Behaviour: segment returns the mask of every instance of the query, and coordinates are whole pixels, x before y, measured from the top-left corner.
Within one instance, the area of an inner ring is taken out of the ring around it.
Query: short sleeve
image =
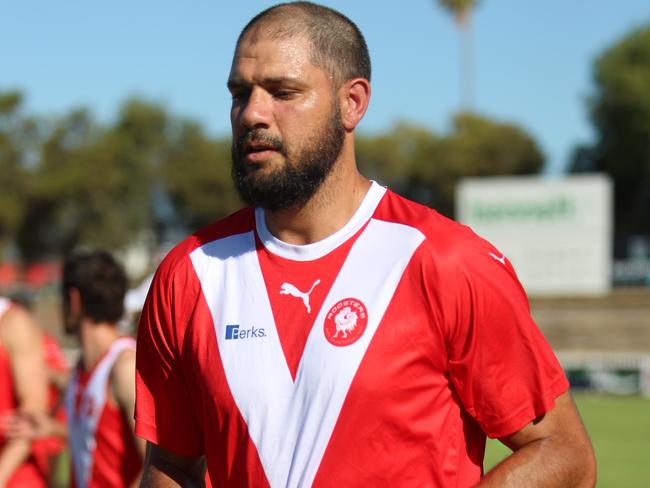
[[[137,435],[176,454],[186,456],[197,456],[203,454],[203,442],[202,433],[192,401],[193,393],[187,372],[191,368],[184,363],[182,352],[184,336],[191,311],[186,309],[195,301],[196,288],[193,271],[180,263],[172,269],[168,262],[163,261],[151,285],[139,323],[136,356],[136,398],[135,415]]]
[[[446,317],[448,360],[450,378],[465,408],[477,421],[486,434],[491,437],[502,437],[515,433],[533,420],[553,408],[556,398],[568,389],[568,381],[551,348],[532,319],[527,298],[510,263],[495,249],[484,242],[464,254],[455,267],[455,277],[451,284],[454,290],[452,303]]]

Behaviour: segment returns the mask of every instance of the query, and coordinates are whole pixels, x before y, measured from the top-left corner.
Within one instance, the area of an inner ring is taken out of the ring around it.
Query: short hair
[[[297,1],[277,4],[261,12],[251,19],[242,30],[237,40],[236,49],[249,32],[256,36],[256,32],[253,28],[263,29],[262,33],[276,39],[284,39],[303,34],[307,37],[311,44],[311,60],[314,65],[327,71],[337,84],[359,77],[371,80],[371,64],[367,44],[359,28],[348,17],[333,9],[305,1]]]
[[[65,298],[70,289],[74,288],[79,291],[84,315],[96,322],[103,322],[116,323],[122,318],[124,311],[124,298],[127,287],[127,278],[122,266],[116,261],[110,253],[102,250],[94,250],[90,251],[80,251],[68,256],[64,261],[62,287]]]

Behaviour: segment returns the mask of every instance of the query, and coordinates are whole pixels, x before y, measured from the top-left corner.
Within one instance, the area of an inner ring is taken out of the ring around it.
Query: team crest
[[[324,327],[324,334],[328,341],[333,345],[341,347],[350,345],[357,341],[363,334],[366,328],[368,319],[365,305],[359,300],[352,298],[346,298],[336,303],[328,312],[325,318]]]

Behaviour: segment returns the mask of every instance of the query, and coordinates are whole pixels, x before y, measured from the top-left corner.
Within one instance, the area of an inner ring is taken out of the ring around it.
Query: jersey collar
[[[266,226],[263,209],[258,207],[255,211],[256,229],[261,242],[269,252],[284,258],[299,261],[308,261],[317,259],[326,255],[338,247],[360,230],[372,216],[385,193],[386,188],[373,181],[360,206],[351,218],[343,227],[333,234],[320,241],[305,245],[295,245],[284,242],[272,235]]]

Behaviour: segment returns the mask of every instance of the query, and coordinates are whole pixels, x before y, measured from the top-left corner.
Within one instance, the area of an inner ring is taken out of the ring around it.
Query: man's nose
[[[269,127],[272,119],[271,100],[270,95],[263,90],[256,87],[251,91],[250,95],[243,105],[240,117],[241,124],[247,128],[252,129],[259,127]]]

